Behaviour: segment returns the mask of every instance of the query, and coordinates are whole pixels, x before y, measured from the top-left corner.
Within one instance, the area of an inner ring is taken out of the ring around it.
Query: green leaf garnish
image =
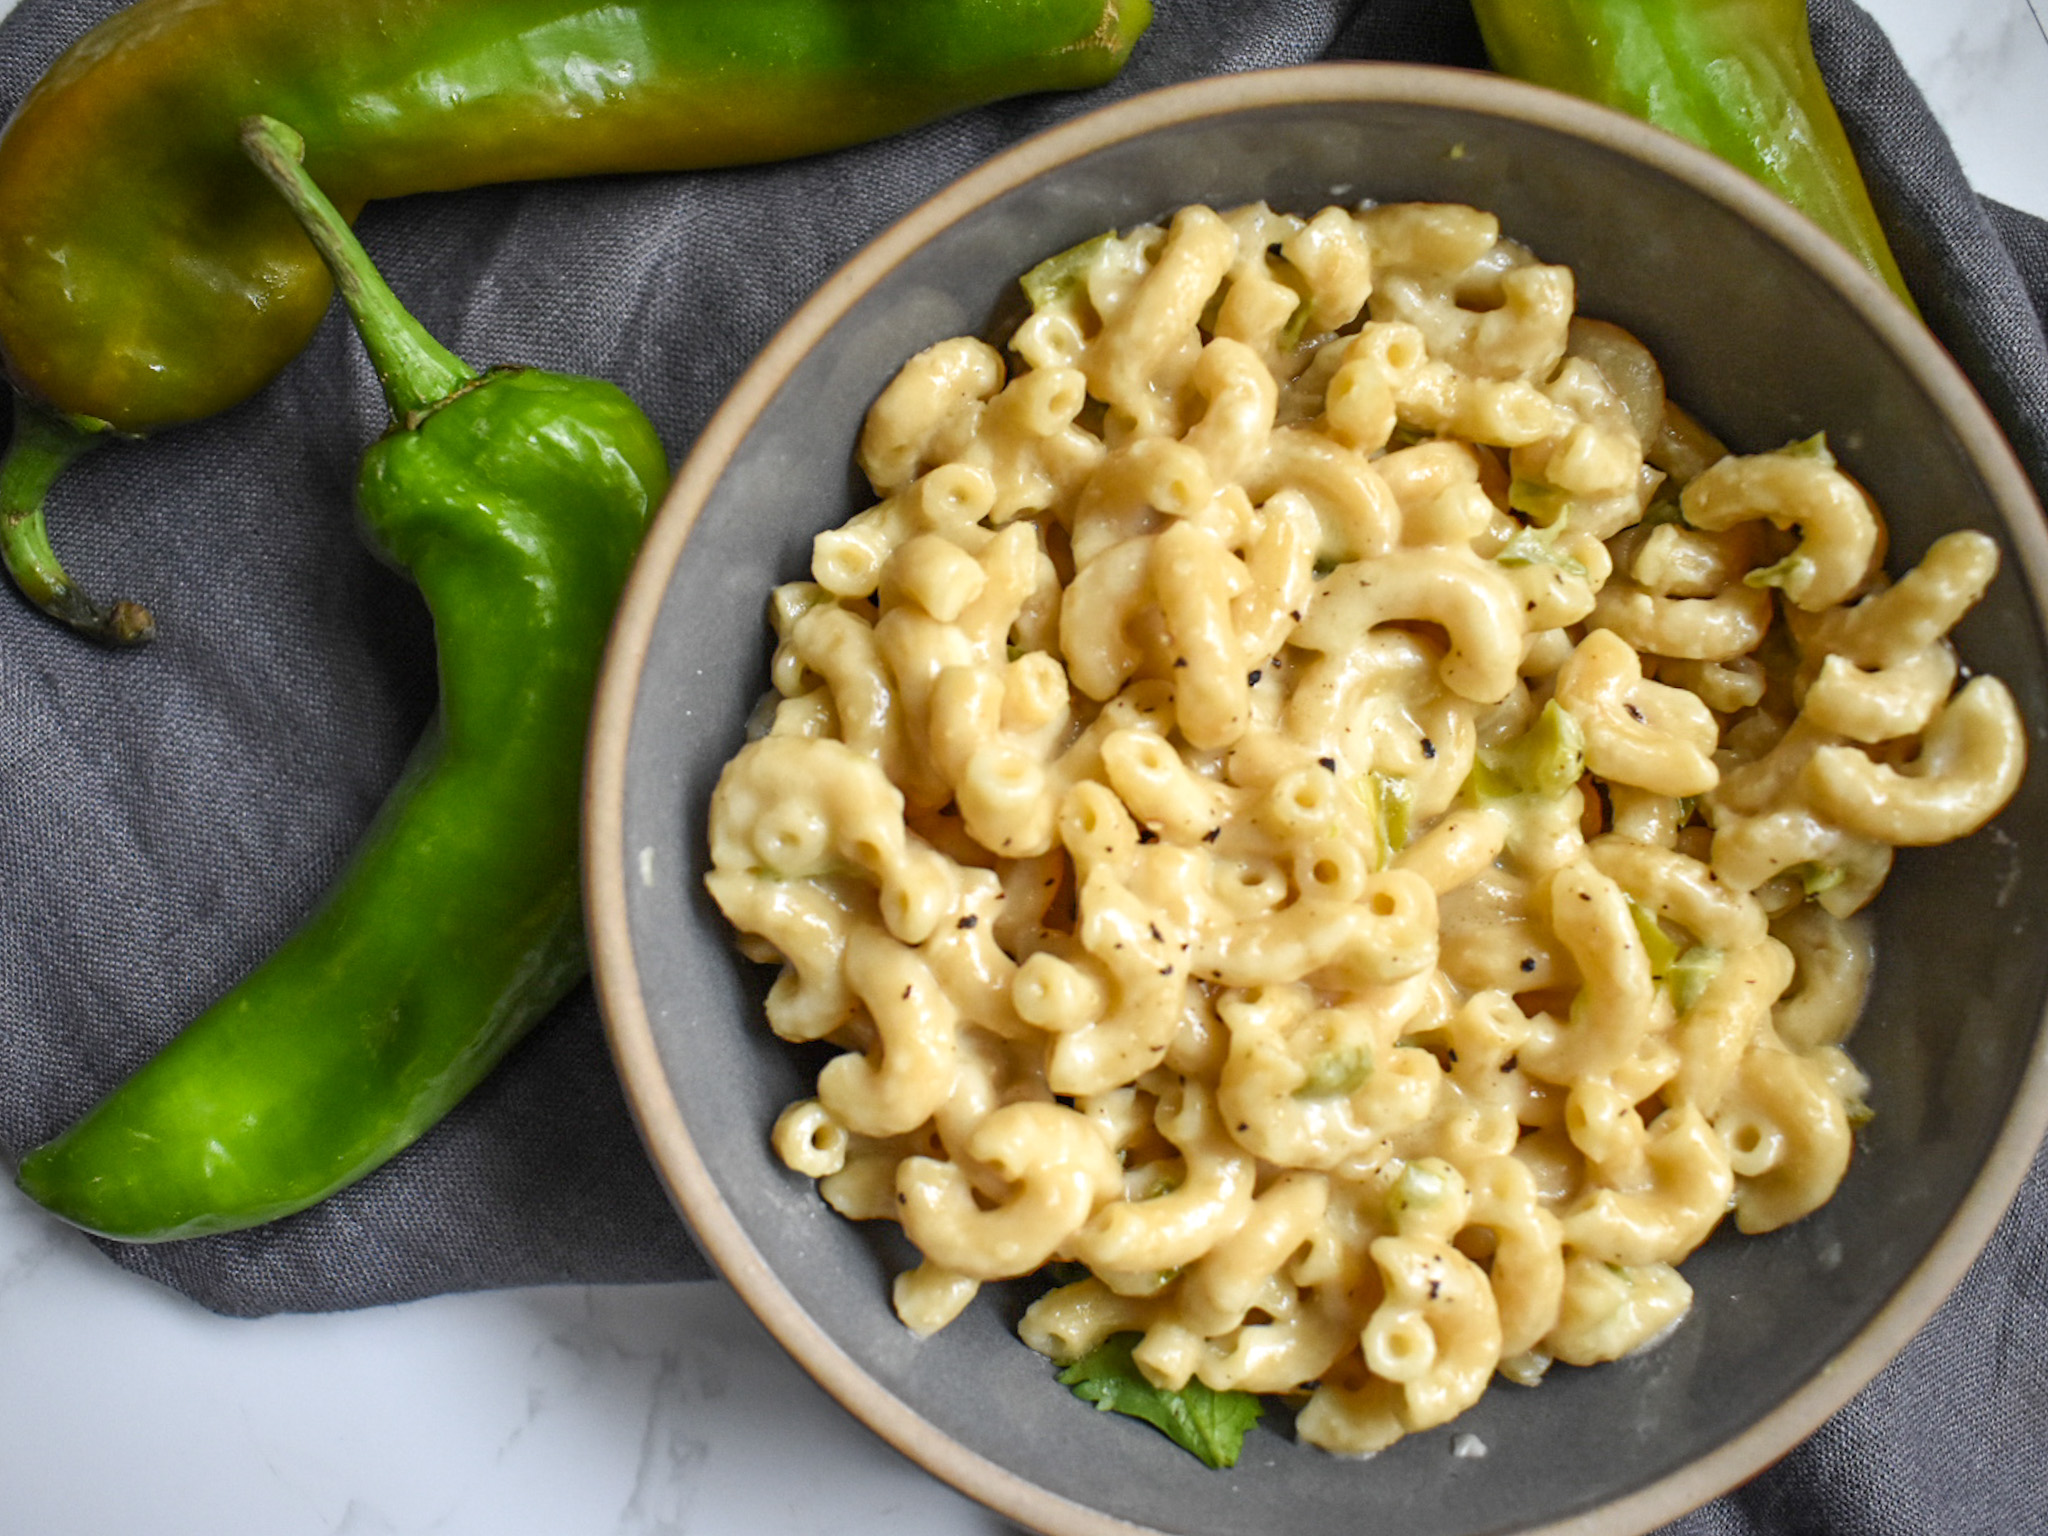
[[[1019,282],[1034,310],[1050,307],[1072,296],[1081,286],[1089,269],[1115,237],[1113,230],[1071,247],[1043,260],[1023,275]]]
[[[1240,1456],[1245,1433],[1261,1418],[1264,1409],[1256,1395],[1240,1391],[1216,1392],[1193,1377],[1177,1392],[1156,1387],[1145,1377],[1132,1356],[1140,1334],[1117,1333],[1060,1373],[1058,1380],[1101,1411],[1115,1411],[1148,1422],[1212,1469],[1232,1468]]]
[[[1322,1052],[1311,1058],[1307,1066],[1303,1082],[1293,1091],[1293,1097],[1301,1099],[1326,1098],[1348,1096],[1364,1083],[1374,1069],[1370,1047],[1360,1046]]]

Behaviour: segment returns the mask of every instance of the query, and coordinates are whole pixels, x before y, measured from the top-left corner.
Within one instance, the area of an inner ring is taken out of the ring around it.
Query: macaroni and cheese
[[[1879,511],[1818,440],[1736,455],[1670,400],[1651,354],[1620,328],[1574,316],[1574,283],[1468,207],[1398,204],[1296,217],[1255,205],[1102,236],[1027,275],[1032,310],[1006,348],[960,337],[914,356],[872,406],[857,454],[879,500],[816,541],[810,578],[774,592],[774,693],[713,797],[709,888],[754,958],[781,962],[766,1013],[779,1036],[843,1047],[772,1129],[775,1151],[846,1217],[898,1221],[923,1260],[894,1282],[895,1311],[919,1335],[945,1327],[984,1284],[1065,1260],[1087,1269],[1029,1307],[1023,1339],[1065,1362],[1124,1332],[1152,1383],[1299,1395],[1302,1440],[1362,1455],[1460,1414],[1498,1373],[1520,1383],[1649,1347],[1684,1317],[1692,1296],[1678,1266],[1728,1214],[1749,1234],[1798,1220],[1844,1177],[1867,1083],[1844,1048],[1872,966],[1864,908],[1901,847],[1964,837],[2004,805],[2024,768],[2023,729],[2003,684],[1961,674],[1947,634],[1996,573],[1990,538],[1950,532],[1893,581]]]

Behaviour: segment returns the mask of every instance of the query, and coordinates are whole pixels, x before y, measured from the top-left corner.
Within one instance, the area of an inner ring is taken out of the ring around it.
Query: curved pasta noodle
[[[1769,591],[1737,585],[1704,597],[1663,596],[1651,592],[1626,579],[1614,579],[1600,590],[1589,618],[1592,625],[1614,632],[1639,652],[1697,661],[1729,662],[1755,651],[1771,624],[1774,611]]]
[[[1979,829],[2016,791],[2025,761],[2024,730],[2009,691],[1997,678],[1975,677],[1946,705],[1926,731],[1918,758],[1904,769],[1891,768],[1849,747],[1823,747],[1816,751],[1801,774],[1801,786],[1818,812],[1851,834],[1900,845],[1923,846],[1955,840]]]
[[[1866,744],[1892,740],[1924,730],[1949,696],[1958,670],[1953,650],[1938,643],[1886,666],[1866,671],[1839,654],[1824,655],[1819,672],[1802,699],[1802,714],[1821,729]]]
[[[1800,610],[1819,611],[1852,597],[1871,573],[1879,550],[1880,524],[1868,500],[1854,483],[1825,460],[1788,453],[1724,457],[1689,483],[1681,493],[1681,508],[1693,527],[1715,532],[1760,518],[1799,532],[1800,540],[1775,583]]]
[[[1735,1181],[1719,1136],[1696,1108],[1667,1109],[1648,1130],[1642,1154],[1648,1182],[1636,1190],[1596,1189],[1580,1206],[1561,1217],[1564,1240],[1579,1254],[1624,1266],[1679,1262],[1697,1247],[1727,1211]]]
[[[1341,566],[1319,584],[1309,617],[1293,631],[1293,643],[1322,653],[1337,650],[1384,622],[1417,621],[1439,625],[1449,644],[1438,669],[1447,688],[1461,697],[1481,703],[1497,703],[1513,689],[1521,657],[1522,603],[1506,575],[1469,555],[1460,557],[1442,550],[1394,550],[1377,560]]]
[[[1254,503],[1262,503],[1286,489],[1305,497],[1318,521],[1317,559],[1333,563],[1382,556],[1397,542],[1400,532],[1400,507],[1372,464],[1361,454],[1339,442],[1299,428],[1284,427],[1271,434],[1263,457],[1247,474],[1243,485]]]
[[[955,897],[949,862],[906,832],[901,794],[872,759],[830,739],[770,736],[747,746],[723,771],[711,803],[711,855],[718,870],[766,870],[780,880],[822,876],[849,865],[878,886],[882,919],[890,932],[908,944],[927,938]]]
[[[1181,1154],[1185,1171],[1174,1188],[1142,1201],[1118,1201],[1104,1207],[1066,1243],[1071,1254],[1106,1278],[1121,1274],[1154,1275],[1195,1262],[1241,1226],[1251,1212],[1256,1160],[1228,1134],[1208,1088],[1198,1083],[1185,1083],[1159,1108],[1158,1129]]]
[[[1715,1120],[1715,1129],[1741,1167],[1734,1194],[1735,1223],[1745,1234],[1774,1230],[1812,1212],[1833,1193],[1847,1169],[1852,1144],[1846,1106],[1818,1063],[1782,1050],[1759,1047],[1745,1056],[1734,1088]]]
[[[869,1137],[887,1137],[916,1129],[940,1108],[952,1091],[957,1061],[955,1050],[959,1012],[916,953],[874,928],[861,928],[850,937],[844,962],[850,987],[866,1007],[875,1026],[876,1048],[870,1052],[846,1052],[827,1063],[818,1076],[818,1100],[837,1123]]]
[[[877,492],[886,495],[907,486],[926,464],[935,438],[997,392],[1005,377],[1001,356],[992,346],[973,338],[953,338],[924,349],[902,368],[869,410],[855,457]]]
[[[1060,1105],[1027,1102],[1006,1105],[991,1112],[972,1132],[966,1148],[973,1157],[1002,1173],[1014,1188],[1011,1197],[986,1210],[977,1204],[959,1165],[926,1157],[909,1157],[897,1170],[897,1185],[904,1231],[930,1260],[958,1274],[985,1281],[1026,1273],[1039,1267],[1086,1222],[1097,1205],[1113,1196],[1119,1184],[1115,1161],[1087,1119]]]
[[[1558,672],[1555,698],[1577,721],[1584,735],[1587,769],[1609,782],[1635,786],[1673,797],[1697,796],[1713,789],[1720,777],[1712,756],[1719,730],[1710,710],[1692,694],[1645,679],[1637,653],[1610,630],[1590,631]]]
[[[1817,654],[1840,654],[1860,667],[1878,668],[1892,665],[1941,641],[1987,590],[2000,565],[1998,547],[1988,536],[1975,530],[1957,530],[1934,541],[1918,564],[1894,584],[1881,588],[1854,605],[1807,616],[1796,611],[1789,618],[1802,645]]]

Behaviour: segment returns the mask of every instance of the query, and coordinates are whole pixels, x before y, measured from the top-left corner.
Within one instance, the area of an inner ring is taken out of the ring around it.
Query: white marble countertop
[[[167,1536],[712,1536],[733,1532],[988,1536],[1014,1529],[899,1457],[828,1399],[782,1353],[723,1284],[552,1288],[449,1297],[364,1312],[232,1322],[120,1270],[0,1180],[0,1530],[29,1536],[97,1536],[128,1530]],[[2048,217],[2048,35],[2026,0],[1862,0],[1887,28],[1981,192]]]

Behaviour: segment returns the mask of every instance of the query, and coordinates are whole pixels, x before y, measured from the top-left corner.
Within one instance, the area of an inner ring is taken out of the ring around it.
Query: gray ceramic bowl
[[[1131,100],[1060,128],[989,163],[886,232],[804,306],[754,364],[696,446],[650,539],[620,618],[598,712],[589,783],[588,896],[599,983],[618,1063],[648,1146],[701,1244],[787,1349],[854,1413],[925,1467],[1014,1519],[1049,1532],[1240,1536],[1400,1530],[1411,1536],[1642,1532],[1746,1478],[1814,1429],[1907,1342],[1990,1235],[2048,1121],[2042,1018],[2048,946],[2013,940],[2048,902],[2047,775],[2035,770],[1998,826],[1961,846],[1904,855],[1881,905],[1882,968],[1855,1045],[1879,1109],[1839,1196],[1815,1216],[1764,1239],[1718,1235],[1686,1265],[1697,1306],[1677,1335],[1643,1358],[1590,1370],[1559,1369],[1535,1392],[1500,1384],[1449,1429],[1413,1436],[1368,1463],[1334,1459],[1268,1429],[1255,1432],[1234,1472],[1208,1474],[1151,1429],[1083,1406],[1012,1333],[1024,1290],[993,1286],[957,1324],[920,1344],[891,1315],[888,1279],[903,1262],[893,1231],[843,1222],[769,1152],[767,1127],[816,1068],[760,1022],[767,973],[740,961],[702,885],[707,797],[767,679],[766,591],[806,572],[811,535],[859,508],[850,456],[866,406],[906,356],[940,337],[983,330],[1022,269],[1078,240],[1201,200],[1220,207],[1260,198],[1305,213],[1336,200],[1456,199],[1491,209],[1514,236],[1577,271],[1582,310],[1636,330],[1667,368],[1672,391],[1739,449],[1767,448],[1821,429],[1890,514],[1898,562],[1960,525],[1994,530],[2008,554],[2003,576],[1959,636],[1968,660],[2007,678],[2037,735],[2048,720],[2041,598],[2048,560],[2037,506],[1999,432],[1951,361],[1886,293],[1814,228],[1717,160],[1613,114],[1490,76],[1348,64],[1206,81]],[[1452,1435],[1471,1432],[1488,1448],[1483,1460],[1451,1456]]]

